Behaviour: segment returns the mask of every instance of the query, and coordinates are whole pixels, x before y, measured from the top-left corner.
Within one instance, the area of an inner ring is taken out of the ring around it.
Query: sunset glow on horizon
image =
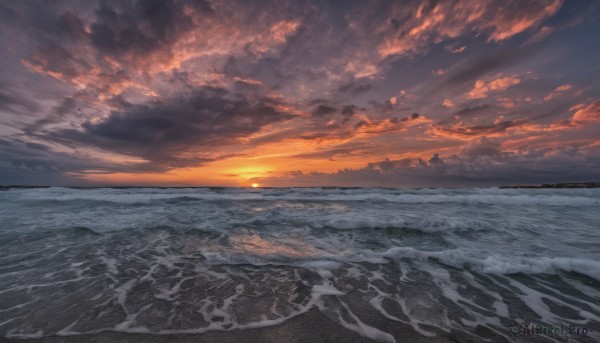
[[[0,184],[283,187],[288,186],[388,186],[393,187],[468,186],[600,180],[600,49],[597,45],[600,5],[593,1],[568,2],[559,0],[519,1],[449,1],[355,2],[279,1],[268,2],[175,0],[171,1],[27,1],[8,1],[0,3],[2,38],[0,86]]]

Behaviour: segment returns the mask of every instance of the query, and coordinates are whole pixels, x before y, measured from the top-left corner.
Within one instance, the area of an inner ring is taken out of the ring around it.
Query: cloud
[[[391,10],[393,19],[389,22],[387,37],[380,46],[378,52],[383,57],[416,53],[426,48],[430,42],[439,43],[448,39],[458,38],[467,32],[483,33],[488,35],[488,41],[502,41],[510,38],[538,24],[546,18],[555,14],[562,4],[561,0],[524,2],[520,1],[465,1],[453,2],[421,3],[417,8],[411,8],[405,4],[399,5]],[[463,51],[459,47],[457,52]]]
[[[312,111],[312,115],[318,117],[319,117],[335,113],[337,110],[336,108],[325,105],[320,105]]]
[[[466,46],[448,46],[447,49],[452,53],[459,53],[463,52],[466,48]]]
[[[344,106],[341,113],[344,115],[351,116],[353,116],[358,108],[354,105],[346,105],[348,106]]]
[[[550,101],[556,98],[563,96],[565,92],[569,91],[569,90],[573,89],[573,86],[569,84],[563,84],[554,89],[551,93],[544,97],[544,101]]]
[[[575,113],[568,119],[566,119],[555,121],[548,125],[548,131],[555,131],[579,129],[600,122],[600,101],[597,100],[588,104],[583,103],[573,106],[568,110]]]
[[[231,11],[226,4],[218,4],[199,1],[148,0],[144,1],[114,2],[104,1],[88,6],[81,5],[78,11],[64,10],[65,6],[49,6],[44,3],[31,3],[18,9],[23,17],[33,17],[36,23],[14,30],[25,32],[29,37],[26,44],[27,52],[21,62],[31,70],[74,85],[80,89],[96,89],[104,97],[116,95],[133,90],[142,90],[157,86],[157,77],[163,72],[172,72],[191,62],[195,71],[204,73],[205,79],[215,75],[214,70],[208,71],[216,65],[224,65],[231,57],[240,56],[255,58],[272,54],[275,49],[283,46],[300,27],[300,21],[281,19],[269,22],[266,27],[246,20],[249,11],[235,11],[231,13],[218,13],[211,7],[217,4],[222,12]]]
[[[102,1],[89,13],[66,10],[61,6],[48,6],[43,3],[30,3],[20,7],[18,11],[31,25],[23,29],[30,37],[28,44],[28,54],[22,62],[33,71],[84,87],[92,87],[105,91],[119,89],[119,83],[127,83],[137,72],[170,64],[177,58],[175,46],[195,28],[195,22],[201,17],[210,15],[210,6],[201,0],[184,6],[171,0],[161,1],[150,0],[121,3]]]
[[[57,150],[57,145],[47,141],[40,140],[33,142],[24,140],[24,138],[30,139],[30,137],[21,137],[17,135],[12,135],[6,140],[0,139],[0,179],[3,184],[34,185],[60,185],[69,186],[86,184],[85,182],[73,176],[101,172],[105,173],[116,172],[126,169],[135,172],[141,172],[149,170],[148,165],[128,158],[98,155],[86,148],[76,148],[67,150],[61,149]],[[162,168],[153,170],[164,170]]]
[[[449,99],[445,98],[442,104],[442,105],[448,108],[453,108],[455,105],[453,101]]]
[[[429,130],[433,135],[443,137],[465,140],[480,136],[493,136],[491,137],[503,136],[508,130],[520,127],[527,124],[527,121],[523,120],[508,120],[486,125],[468,125],[463,122],[459,122],[455,124],[446,126],[440,125],[435,125]]]
[[[541,41],[547,37],[555,31],[555,28],[550,26],[542,26],[536,33],[527,40],[526,44],[532,44]]]
[[[358,117],[359,121],[354,125],[355,132],[359,134],[381,134],[387,132],[400,131],[408,127],[430,122],[431,120],[417,113],[413,113],[412,115],[400,119],[400,118],[395,117],[388,119],[383,119],[379,120],[370,118],[365,115],[359,115]]]
[[[509,46],[498,49],[491,53],[483,55],[476,55],[472,57],[466,57],[452,72],[448,72],[449,76],[441,86],[441,88],[461,86],[472,82],[494,71],[504,69],[534,56],[540,53],[544,50],[544,46],[526,46],[519,45],[515,46]]]
[[[515,108],[515,101],[514,101],[507,97],[496,97],[496,100],[499,106],[504,108],[506,109],[510,109]]]
[[[534,131],[548,144],[571,134],[582,133],[581,140],[589,140],[590,133],[584,129],[599,120],[593,97],[597,87],[573,70],[590,70],[586,59],[574,69],[560,69],[580,53],[598,24],[579,16],[594,17],[593,6],[565,5],[556,0],[510,1],[487,0],[435,1],[300,2],[294,1],[249,2],[245,1],[135,0],[124,2],[101,0],[81,3],[71,1],[0,3],[0,26],[4,47],[0,51],[0,137],[6,141],[19,140],[0,149],[0,159],[5,170],[50,174],[136,173],[173,171],[160,177],[178,174],[177,168],[211,167],[234,155],[238,162],[251,155],[253,160],[280,166],[316,159],[310,168],[332,170],[331,159],[341,168],[371,159],[374,169],[422,163],[432,168],[453,164],[452,152],[464,160],[469,153],[457,154],[456,148],[481,137],[517,141]],[[550,32],[557,32],[550,40],[529,44]],[[561,86],[547,95],[549,79]],[[413,156],[429,156],[436,151],[439,155],[419,161]],[[528,99],[558,99],[562,101],[536,102]],[[492,144],[476,141],[493,152]],[[518,96],[509,88],[518,84]]]
[[[223,88],[204,87],[195,89],[192,93],[168,99],[133,105],[123,109],[112,111],[107,117],[97,121],[87,121],[82,124],[80,129],[63,129],[39,136],[58,142],[80,145],[89,145],[120,154],[139,157],[166,167],[191,166],[214,159],[212,152],[216,147],[232,144],[238,139],[259,131],[264,126],[285,121],[294,118],[295,114],[283,111],[276,105],[282,105],[277,99],[255,98],[233,93]]]
[[[394,135],[399,132],[403,132],[410,128],[429,124],[432,120],[417,113],[403,117],[380,118],[374,115],[367,115],[354,106],[345,106],[341,116],[335,115],[311,116],[308,122],[305,117],[299,117],[289,122],[288,128],[275,132],[264,134],[251,139],[252,144],[260,144],[276,142],[302,140],[317,143],[316,155],[307,152],[296,156],[320,156],[322,149],[348,149],[349,144],[353,147],[366,145],[369,139],[387,134]],[[327,148],[322,148],[321,144]]]
[[[420,158],[414,159],[386,160],[370,163],[362,169],[346,169],[333,173],[297,173],[292,176],[260,180],[263,184],[274,185],[281,183],[297,185],[374,186],[419,187],[450,187],[498,186],[510,184],[534,184],[560,182],[583,182],[600,178],[600,152],[597,146],[591,153],[575,146],[563,146],[555,148],[529,148],[525,146],[515,152],[502,150],[499,143],[486,137],[480,137],[468,142],[459,153],[445,157],[435,154],[426,161]]]
[[[453,116],[463,118],[465,117],[470,116],[477,114],[492,107],[488,104],[481,104],[483,105],[467,106],[455,112]]]
[[[89,35],[92,45],[99,51],[110,57],[120,60],[137,60],[141,58],[147,59],[149,55],[157,51],[165,51],[171,47],[186,33],[193,29],[193,18],[184,12],[184,7],[178,6],[172,1],[148,0],[122,3],[117,6],[103,1],[96,11],[96,18],[91,26]],[[198,6],[210,11],[210,5],[200,0]]]
[[[4,88],[0,88],[0,109],[8,112],[17,113],[27,114],[33,112],[39,111],[39,105],[33,100],[28,98],[26,95],[8,87]]]
[[[595,101],[589,104],[580,104],[575,106],[570,109],[570,111],[576,111],[573,115],[572,119],[575,123],[580,124],[600,122],[600,101]]]
[[[473,160],[480,158],[487,158],[491,157],[494,158],[502,155],[503,154],[500,150],[500,143],[496,141],[491,140],[485,136],[480,138],[469,141],[463,148],[460,155],[468,159]]]
[[[372,147],[368,145],[360,145],[356,146],[344,146],[332,148],[323,149],[316,151],[307,153],[303,153],[292,156],[296,158],[307,159],[328,159],[333,161],[336,157],[340,156],[342,157],[352,155],[361,154],[365,150]]]
[[[338,88],[338,91],[342,93],[349,93],[355,95],[368,92],[369,91],[373,88],[373,85],[369,83],[362,83],[350,82],[346,84],[345,84]]]
[[[468,97],[474,99],[478,99],[487,97],[488,93],[493,92],[497,92],[502,91],[512,86],[519,84],[522,81],[516,76],[510,76],[508,77],[498,78],[494,80],[488,81],[480,80],[476,81],[474,86],[472,90],[468,93]]]
[[[504,2],[502,5],[495,8],[493,17],[489,22],[480,24],[484,28],[493,28],[488,40],[499,41],[507,39],[528,29],[534,26],[540,22],[545,18],[554,15],[562,5],[562,0],[550,0],[548,1],[539,1],[535,2],[536,6],[528,7],[526,11],[521,8],[522,2]]]

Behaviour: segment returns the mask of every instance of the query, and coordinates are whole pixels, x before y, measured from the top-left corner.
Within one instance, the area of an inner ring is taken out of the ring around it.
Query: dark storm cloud
[[[96,19],[91,27],[90,38],[92,43],[98,50],[110,55],[121,56],[128,54],[142,55],[171,46],[182,34],[194,29],[192,18],[183,11],[184,7],[169,0],[145,0],[143,1],[131,1],[114,3],[102,2],[96,12]],[[205,2],[201,0],[192,2],[198,8],[209,14],[213,12],[210,6]]]
[[[22,49],[23,57],[22,62],[40,71],[59,73],[61,78],[71,79],[85,72],[89,72],[92,66],[84,57],[79,50],[89,39],[84,27],[84,23],[76,11],[68,10],[60,11],[57,3],[53,5],[47,2],[37,1],[27,1],[29,2],[11,3],[11,9],[14,13],[13,24],[5,28],[7,34],[27,37],[22,43],[13,47],[17,49]]]
[[[360,153],[362,149],[371,147],[365,145],[361,146],[340,147],[307,153],[299,154],[293,157],[300,158],[320,158],[318,159],[324,158],[332,160],[338,156],[342,156],[355,154]]]
[[[46,185],[79,186],[89,184],[85,180],[78,178],[87,174],[105,174],[118,172],[125,170],[132,172],[163,172],[169,170],[168,166],[158,164],[150,162],[133,162],[127,161],[117,162],[103,159],[98,155],[86,151],[85,147],[74,146],[67,151],[56,151],[49,145],[39,143],[27,142],[16,135],[7,140],[0,140],[0,185]],[[50,140],[46,140],[50,144],[54,144]],[[29,139],[31,137],[23,137]]]
[[[468,106],[461,109],[453,113],[453,116],[457,117],[461,117],[470,116],[481,112],[490,108],[491,106],[488,104],[484,104],[482,105]]]
[[[529,46],[512,46],[504,48],[496,52],[480,56],[476,56],[468,59],[454,71],[450,74],[441,87],[454,87],[473,82],[487,74],[510,67],[515,64],[542,52],[546,46],[545,44],[540,44]]]
[[[82,183],[65,176],[65,173],[74,172],[80,172],[87,169],[94,169],[101,168],[114,171],[123,167],[95,161],[86,156],[51,151],[48,146],[40,143],[26,142],[14,135],[10,139],[0,140],[0,185],[10,184],[31,185],[45,185],[49,184],[58,185],[73,185]]]
[[[49,147],[45,145],[37,143],[27,142],[26,145],[29,148],[38,150],[47,151],[49,150]]]
[[[316,117],[319,117],[331,114],[337,112],[337,109],[333,107],[326,105],[320,105],[312,111],[312,115]]]
[[[338,88],[338,91],[342,93],[348,93],[354,95],[365,93],[373,89],[373,84],[367,83],[358,83],[353,81],[345,84]]]
[[[85,40],[87,36],[82,19],[74,10],[69,10],[59,11],[58,3],[52,4],[48,2],[40,1],[30,1],[26,2],[22,2],[16,6],[16,2],[13,2],[11,10],[14,16],[13,20],[23,26],[24,33],[29,34],[33,44],[43,44],[45,43],[59,47],[66,43]]]
[[[435,129],[438,134],[456,136],[473,137],[478,136],[498,134],[503,133],[507,130],[514,127],[518,127],[527,123],[527,121],[521,120],[510,120],[487,125],[474,125],[470,126],[466,125],[456,126],[435,126]]]
[[[310,106],[325,104],[326,104],[330,101],[329,100],[320,98],[316,99],[315,99],[308,101],[307,105]]]
[[[205,1],[170,1],[145,0],[124,2],[112,1],[101,1],[91,4],[78,3],[70,4],[60,2],[54,3],[35,1],[10,6],[17,19],[6,31],[13,35],[24,35],[28,38],[17,46],[23,56],[20,61],[33,71],[51,76],[57,79],[79,85],[85,84],[88,90],[93,89],[105,94],[114,93],[119,84],[131,83],[138,74],[147,72],[148,68],[169,63],[174,57],[174,45],[188,33],[197,28],[197,24],[194,20],[200,21],[213,15],[211,7]]]
[[[177,2],[169,0],[123,1],[101,1],[94,5],[94,19],[88,32],[80,15],[73,10],[67,10],[61,11],[62,6],[55,6],[46,2],[29,2],[19,7],[21,19],[27,22],[31,37],[38,41],[59,50],[62,46],[72,47],[70,43],[82,43],[89,40],[98,52],[118,57],[127,53],[140,54],[146,54],[172,45],[183,33],[187,32],[193,28],[192,17],[184,12],[184,6],[190,6],[206,15],[211,15],[213,11],[209,4],[201,0],[186,2]],[[64,50],[58,52],[65,57],[71,57]]]
[[[391,113],[398,112],[402,112],[410,110],[412,108],[406,107],[400,107],[396,104],[393,104],[389,99],[384,102],[376,101],[378,100],[373,100],[369,101],[369,104],[372,110],[380,113],[388,115]]]
[[[260,130],[263,126],[291,119],[295,115],[277,110],[272,104],[276,100],[264,101],[247,98],[220,88],[205,87],[195,89],[193,94],[129,107],[122,110],[113,110],[106,119],[98,122],[85,122],[82,126],[82,130],[65,129],[48,134],[46,137],[57,141],[98,147],[110,151],[131,156],[138,156],[152,162],[167,164],[171,166],[184,166],[205,161],[207,153],[216,146],[230,144],[237,139]]]
[[[343,115],[350,116],[354,115],[356,113],[357,107],[354,105],[347,105],[342,108],[342,112],[341,112]]]

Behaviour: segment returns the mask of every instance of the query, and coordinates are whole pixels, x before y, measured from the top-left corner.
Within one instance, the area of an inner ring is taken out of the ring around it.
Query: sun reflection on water
[[[320,255],[321,252],[313,246],[308,244],[300,240],[292,238],[288,238],[273,240],[263,238],[256,234],[251,235],[238,235],[231,237],[235,250],[245,253],[264,256],[269,255],[281,255],[295,257],[311,257]]]

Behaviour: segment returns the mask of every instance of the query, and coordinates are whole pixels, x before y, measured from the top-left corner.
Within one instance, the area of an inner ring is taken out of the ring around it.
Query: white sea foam
[[[560,272],[575,272],[592,277],[600,281],[600,264],[595,260],[575,258],[547,257],[503,256],[496,255],[488,256],[483,258],[470,256],[469,252],[464,252],[459,250],[439,251],[420,251],[410,247],[399,247],[392,248],[380,255],[385,257],[402,258],[408,258],[422,260],[433,258],[438,260],[443,263],[457,267],[463,267],[468,266],[485,273],[496,274],[513,274],[517,273],[532,274],[556,274]]]
[[[243,201],[256,200],[275,201],[279,200],[298,201],[380,201],[404,204],[443,204],[447,203],[468,204],[513,205],[572,206],[599,206],[600,202],[597,198],[597,192],[593,193],[579,190],[575,195],[562,192],[558,194],[540,194],[541,192],[529,191],[525,194],[517,193],[512,190],[491,189],[464,191],[447,190],[443,189],[427,191],[378,190],[377,192],[367,189],[335,190],[311,189],[267,189],[257,190],[235,189],[216,190],[201,188],[179,189],[84,189],[48,188],[50,189],[33,190],[17,193],[21,199],[45,201],[98,201],[122,203],[141,203],[165,200],[182,200],[191,199],[213,201],[218,200]]]

